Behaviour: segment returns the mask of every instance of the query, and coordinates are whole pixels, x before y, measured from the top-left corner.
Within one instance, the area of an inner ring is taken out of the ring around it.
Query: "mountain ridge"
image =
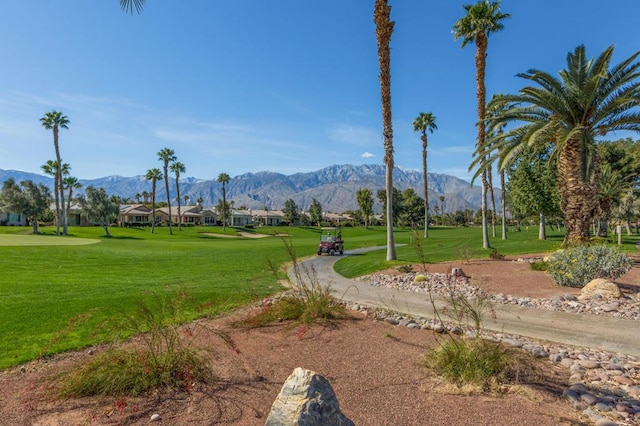
[[[377,191],[385,188],[385,166],[372,164],[358,166],[347,164],[329,166],[313,172],[300,172],[289,175],[269,171],[247,172],[231,178],[226,186],[227,200],[233,201],[235,207],[244,206],[253,209],[281,209],[288,198],[293,199],[301,210],[306,210],[314,198],[318,200],[325,211],[339,213],[357,209],[356,191],[361,188],[369,188],[374,196],[376,211],[382,211],[376,197]],[[477,210],[481,206],[481,188],[459,178],[444,174],[428,173],[429,203],[432,209],[443,204],[445,213],[468,209]],[[144,191],[151,192],[151,182],[146,180],[143,175],[128,177],[112,175],[94,179],[79,179],[84,188],[90,185],[103,188],[111,195],[116,195],[134,200],[136,195]],[[191,205],[200,197],[206,207],[216,204],[221,197],[221,184],[212,179],[186,177],[180,179],[180,188],[181,196],[187,195]],[[419,196],[423,196],[422,172],[394,168],[394,186],[401,191],[412,187]],[[14,170],[0,170],[0,183],[11,177],[18,182],[27,179],[53,187],[53,177]],[[157,185],[156,201],[166,200],[164,185]],[[175,179],[170,179],[170,196],[175,204]],[[84,193],[82,188],[74,193]],[[444,203],[438,198],[444,195]]]

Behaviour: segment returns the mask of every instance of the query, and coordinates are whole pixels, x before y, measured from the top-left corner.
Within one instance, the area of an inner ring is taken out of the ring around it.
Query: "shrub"
[[[402,273],[409,273],[413,271],[413,266],[410,264],[404,264],[406,265],[401,265],[397,267],[397,270]]]
[[[213,379],[213,373],[205,357],[193,345],[195,323],[189,326],[180,326],[190,300],[185,291],[161,297],[155,305],[140,301],[135,312],[131,314],[122,313],[122,323],[114,326],[114,333],[136,334],[135,343],[117,344],[74,371],[57,378],[57,389],[62,396],[88,396],[92,395],[117,396],[136,396],[153,389],[170,388],[191,391],[196,384],[210,383]],[[233,343],[224,332],[212,330],[226,344],[233,347]]]
[[[615,279],[627,272],[632,267],[632,261],[615,247],[604,245],[579,245],[555,252],[549,261],[547,271],[557,284],[561,286],[576,287],[580,288],[592,280],[598,278]]]
[[[536,261],[530,263],[530,269],[534,271],[547,271],[549,266],[549,263],[545,261]]]
[[[414,278],[414,282],[424,282],[428,280],[427,276],[423,274],[417,274]]]
[[[509,348],[502,348],[499,343],[479,338],[468,339],[450,340],[443,342],[435,349],[427,353],[425,360],[425,365],[436,373],[459,387],[465,384],[472,384],[480,386],[486,390],[495,385],[516,382],[535,374],[535,369],[525,353]]]
[[[497,249],[493,248],[492,248],[490,253],[489,255],[491,259],[497,260],[504,259],[505,255],[502,254],[497,251]]]

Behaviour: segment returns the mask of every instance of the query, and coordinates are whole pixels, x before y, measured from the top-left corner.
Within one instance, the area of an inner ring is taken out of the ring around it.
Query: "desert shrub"
[[[547,271],[549,266],[549,263],[545,261],[536,261],[530,263],[530,269],[534,271]]]
[[[414,278],[414,282],[424,282],[428,280],[428,278],[426,275],[422,274],[417,274]]]
[[[197,384],[207,383],[213,380],[213,373],[203,354],[192,346],[197,325],[182,326],[187,303],[192,301],[184,291],[158,298],[156,304],[140,301],[133,314],[122,313],[117,325],[112,325],[115,334],[127,335],[133,333],[136,337],[133,342],[115,344],[100,355],[78,368],[57,378],[56,386],[62,396],[85,396],[94,395],[117,396],[136,396],[153,389],[168,388],[190,391]],[[220,331],[213,330],[226,345],[234,346],[227,335]]]
[[[409,273],[413,271],[413,266],[410,264],[404,264],[406,265],[401,265],[397,267],[397,270],[402,273]]]
[[[427,353],[424,362],[426,366],[442,377],[460,387],[466,384],[471,384],[479,386],[486,390],[491,388],[495,385],[518,382],[535,374],[535,370],[527,354],[511,348],[502,348],[499,343],[479,338],[470,339],[446,340],[433,350]]]
[[[579,288],[596,278],[615,279],[627,272],[632,267],[632,261],[625,255],[620,253],[618,249],[612,246],[596,244],[598,245],[579,245],[555,252],[549,261],[547,271],[558,285]]]
[[[491,259],[497,260],[504,259],[505,255],[502,254],[497,251],[497,249],[493,248],[492,248],[490,253],[489,255]]]
[[[475,256],[476,250],[472,247],[468,241],[455,248],[455,253],[457,257],[463,261],[463,263],[469,263],[471,259]]]

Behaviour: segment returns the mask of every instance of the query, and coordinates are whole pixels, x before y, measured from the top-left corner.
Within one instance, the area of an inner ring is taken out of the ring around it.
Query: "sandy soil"
[[[206,327],[227,330],[239,351],[227,348],[213,332],[199,326],[197,344],[210,351],[211,364],[218,378],[217,382],[207,386],[196,385],[192,392],[162,392],[130,399],[101,398],[59,399],[49,388],[49,378],[85,362],[105,348],[68,353],[0,372],[0,424],[25,425],[148,424],[151,414],[158,413],[162,419],[158,424],[175,425],[211,425],[218,424],[263,425],[273,402],[285,380],[297,366],[318,372],[329,379],[338,397],[343,412],[358,425],[571,425],[586,424],[560,395],[568,379],[568,370],[539,360],[543,374],[535,381],[511,388],[501,395],[467,394],[454,390],[420,365],[426,351],[437,345],[436,337],[430,332],[394,326],[357,313],[334,328],[291,329],[282,324],[262,329],[242,330],[230,328],[230,319],[241,317],[247,312],[237,312],[230,316],[207,322]],[[469,264],[454,263],[430,266],[430,272],[444,272],[457,265],[486,289],[510,294],[537,297],[568,293],[566,288],[558,288],[544,273],[530,271],[527,264],[509,261],[476,261]],[[626,285],[636,285],[640,280],[640,268],[636,267],[618,281]]]

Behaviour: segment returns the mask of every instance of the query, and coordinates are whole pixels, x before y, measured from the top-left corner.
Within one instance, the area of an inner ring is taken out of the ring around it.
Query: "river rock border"
[[[573,407],[598,426],[621,425],[640,425],[640,361],[634,356],[550,343],[541,343],[519,336],[485,331],[481,337],[522,349],[538,358],[546,358],[549,362],[567,367],[572,376],[562,394]],[[416,281],[416,272],[398,275],[374,274],[358,278],[358,281],[376,286],[403,290],[445,296],[451,294],[452,289],[471,298],[481,296],[482,290],[470,284],[467,277],[433,273],[425,274],[424,281]],[[640,293],[634,297],[629,297],[617,305],[615,309],[608,309],[605,305],[612,302],[595,300],[588,303],[580,302],[572,295],[564,296],[560,299],[535,299],[501,295],[488,295],[490,302],[514,304],[540,309],[561,310],[583,314],[606,315],[621,318],[640,319]],[[472,336],[476,333],[472,329],[427,318],[408,315],[392,311],[359,304],[347,303],[348,307],[380,321],[419,330],[428,330],[438,333],[449,332],[460,335],[464,334]]]

